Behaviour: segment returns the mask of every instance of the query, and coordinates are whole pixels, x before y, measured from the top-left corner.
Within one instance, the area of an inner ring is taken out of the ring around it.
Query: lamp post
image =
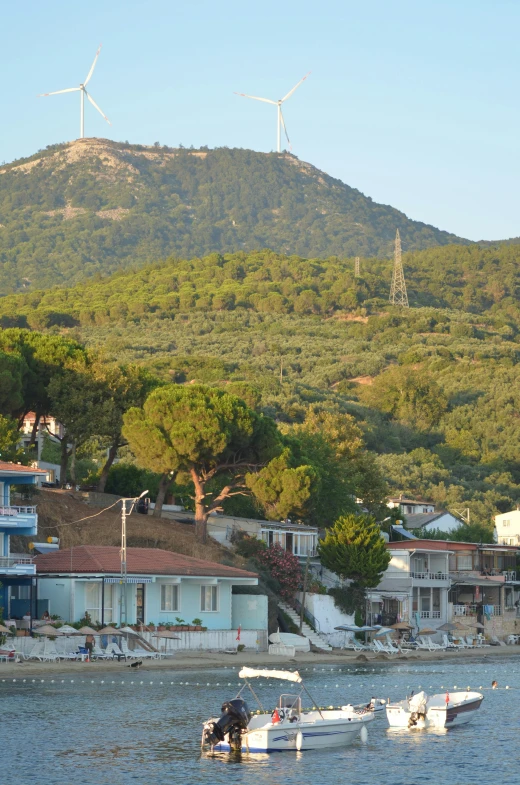
[[[125,498],[121,498],[122,506],[121,531],[121,572],[120,579],[121,591],[120,614],[120,626],[126,626],[127,622],[127,549],[126,542],[127,538],[126,529],[126,520],[127,514],[126,505],[127,501],[132,502],[128,516],[132,513],[133,508],[138,501],[146,495],[149,491],[145,490],[137,497]]]

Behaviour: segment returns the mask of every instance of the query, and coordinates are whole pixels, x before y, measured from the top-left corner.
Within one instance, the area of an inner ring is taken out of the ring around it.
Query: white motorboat
[[[450,728],[468,723],[472,719],[482,703],[483,697],[481,693],[469,691],[463,692],[458,692],[437,694],[429,697],[425,692],[420,692],[402,701],[394,703],[388,703],[386,707],[387,717],[390,727],[414,729],[435,728]]]
[[[301,697],[305,691],[312,703],[316,705],[303,683],[298,672],[245,668],[239,672],[239,677],[245,681],[236,698],[223,704],[221,718],[210,718],[204,725],[202,736],[202,748],[217,752],[239,751],[253,753],[264,753],[288,751],[302,751],[347,746],[353,743],[359,735],[366,739],[366,724],[374,719],[374,713],[365,709],[357,709],[352,706],[345,706],[337,710],[314,709],[302,712]],[[247,680],[259,677],[284,680],[300,685],[297,694],[282,694],[273,713],[267,713]],[[247,686],[256,699],[263,714],[252,714],[241,694]]]

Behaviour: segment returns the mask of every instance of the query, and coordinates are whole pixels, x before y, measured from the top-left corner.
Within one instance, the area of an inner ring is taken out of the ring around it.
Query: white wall
[[[421,531],[425,532],[436,529],[442,532],[448,533],[453,531],[461,525],[461,521],[450,513],[446,513],[433,521],[422,527],[421,526]]]
[[[306,594],[305,606],[310,613],[317,619],[320,628],[319,631],[325,633],[333,633],[336,626],[354,623],[354,615],[347,615],[335,606],[333,597],[329,595],[313,594]]]

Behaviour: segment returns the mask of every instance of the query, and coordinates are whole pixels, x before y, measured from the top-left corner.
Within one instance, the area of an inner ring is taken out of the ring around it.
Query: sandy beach
[[[338,650],[332,653],[299,653],[293,658],[269,655],[265,652],[253,652],[245,651],[235,654],[188,651],[183,651],[161,660],[144,660],[139,671],[182,670],[201,671],[229,666],[282,666],[296,669],[304,665],[324,665],[335,666],[360,664],[364,662],[383,663],[423,662],[428,661],[436,662],[453,661],[481,662],[490,659],[520,655],[520,646],[510,645],[508,646],[487,647],[455,651],[437,652],[420,651],[402,655],[388,655]],[[69,661],[47,662],[26,661],[18,662],[0,663],[0,679],[19,675],[37,675],[61,673],[73,673],[85,675],[94,673],[133,672],[129,661],[113,661],[99,660],[91,662]]]

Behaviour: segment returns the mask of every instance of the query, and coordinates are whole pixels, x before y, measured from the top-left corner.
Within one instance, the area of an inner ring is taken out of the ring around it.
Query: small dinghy
[[[351,745],[359,735],[366,741],[366,724],[374,719],[374,713],[365,709],[359,710],[352,706],[345,706],[337,710],[314,709],[302,712],[301,697],[305,691],[311,701],[311,705],[315,705],[298,672],[243,668],[238,676],[246,682],[235,698],[222,704],[222,717],[209,719],[204,725],[202,736],[202,749],[217,752],[239,751],[253,753],[265,753],[287,751],[303,751]],[[291,681],[299,687],[294,694],[281,694],[276,707],[271,714],[267,713],[248,680],[259,677]],[[264,714],[253,715],[241,694],[247,686]]]
[[[468,723],[472,719],[482,703],[483,695],[477,692],[466,691],[433,695],[429,697],[425,692],[420,692],[400,702],[387,704],[386,709],[387,717],[390,727],[414,729],[441,728],[450,728]]]

